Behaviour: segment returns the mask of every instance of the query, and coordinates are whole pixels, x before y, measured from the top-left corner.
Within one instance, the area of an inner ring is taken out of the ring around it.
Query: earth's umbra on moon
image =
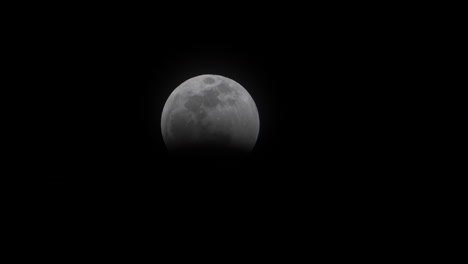
[[[206,74],[194,77],[183,82],[171,93],[164,106],[161,119],[161,128],[163,139],[169,151],[177,153],[196,152],[224,153],[229,152],[250,152],[256,143],[259,132],[259,115],[255,102],[245,88],[233,80],[219,75]]]

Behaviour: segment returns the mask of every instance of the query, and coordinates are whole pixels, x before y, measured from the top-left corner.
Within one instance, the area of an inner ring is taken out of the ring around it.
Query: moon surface
[[[197,76],[187,80],[181,84],[171,93],[164,106],[161,119],[161,128],[163,139],[169,151],[233,151],[248,152],[252,150],[257,140],[260,125],[258,112],[255,102],[245,88],[233,80],[219,75],[206,74]]]

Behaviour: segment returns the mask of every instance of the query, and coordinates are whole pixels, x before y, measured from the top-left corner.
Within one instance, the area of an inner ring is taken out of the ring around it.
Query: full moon
[[[161,128],[163,139],[169,151],[212,151],[216,152],[231,151],[250,152],[254,147],[258,137],[260,124],[258,111],[255,102],[245,88],[233,80],[219,75],[205,74],[188,79],[177,87],[169,96],[162,111]]]

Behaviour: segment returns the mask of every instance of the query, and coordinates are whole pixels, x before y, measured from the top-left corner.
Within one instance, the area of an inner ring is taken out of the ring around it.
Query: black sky
[[[66,253],[67,258],[92,261],[95,252],[114,258],[140,258],[148,260],[213,258],[222,264],[244,259],[290,261],[302,255],[326,263],[355,259],[387,260],[409,255],[414,259],[445,255],[437,251],[450,243],[453,250],[466,240],[466,230],[456,227],[465,216],[462,205],[467,192],[456,191],[460,175],[453,172],[454,164],[467,156],[455,156],[449,148],[463,149],[463,143],[453,139],[464,132],[455,115],[467,113],[463,106],[453,101],[460,96],[452,88],[463,87],[459,82],[465,75],[466,48],[462,50],[461,34],[446,28],[431,15],[420,18],[412,14],[384,15],[379,7],[376,12],[338,10],[325,12],[315,8],[252,4],[248,7],[225,5],[212,7],[195,6],[179,11],[175,7],[157,8],[138,13],[119,9],[101,9],[81,11],[40,12],[30,9],[4,16],[8,84],[2,92],[1,114],[10,169],[6,174],[13,183],[7,187],[5,206],[12,220],[10,231],[17,235],[13,246],[40,245]],[[259,110],[261,126],[257,146],[248,158],[216,159],[175,159],[168,156],[160,131],[160,117],[165,101],[173,89],[188,78],[207,73],[223,75],[241,83],[253,97]],[[18,255],[20,259],[29,255],[23,252]]]

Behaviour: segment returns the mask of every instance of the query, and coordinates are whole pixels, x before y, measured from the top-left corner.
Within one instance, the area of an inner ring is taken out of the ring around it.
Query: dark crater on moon
[[[203,105],[207,107],[214,107],[219,104],[221,103],[221,102],[218,97],[219,94],[220,93],[215,90],[207,90],[203,92]]]
[[[213,90],[207,90],[203,92],[202,91],[202,95],[194,95],[190,96],[184,105],[187,109],[193,112],[197,112],[202,106],[207,107],[214,107],[219,104],[222,102],[218,99],[219,92]]]
[[[227,84],[223,82],[224,83],[219,84],[217,87],[218,90],[222,93],[231,93],[235,91],[232,87]]]
[[[230,98],[226,100],[228,104],[232,106],[233,105],[237,102],[233,99],[231,98]]]
[[[204,83],[207,84],[212,84],[216,81],[212,78],[210,77],[208,77],[204,79]]]

